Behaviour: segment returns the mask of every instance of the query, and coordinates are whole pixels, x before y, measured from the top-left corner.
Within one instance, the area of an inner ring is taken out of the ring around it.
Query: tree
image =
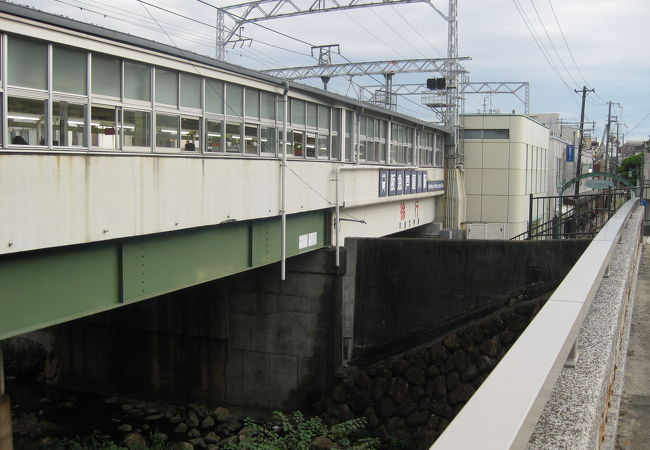
[[[621,164],[618,168],[618,175],[619,175],[625,178],[635,185],[639,184],[638,183],[638,178],[643,166],[644,157],[643,153],[638,153],[624,159]]]

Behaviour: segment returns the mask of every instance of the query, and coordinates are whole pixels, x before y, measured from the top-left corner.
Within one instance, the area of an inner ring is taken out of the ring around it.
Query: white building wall
[[[463,125],[466,130],[480,129],[485,130],[508,130],[510,139],[468,139],[464,140],[467,207],[467,223],[506,223],[510,238],[523,232],[527,229],[529,194],[544,195],[548,190],[549,150],[549,129],[525,116],[507,115],[471,115],[463,117]]]

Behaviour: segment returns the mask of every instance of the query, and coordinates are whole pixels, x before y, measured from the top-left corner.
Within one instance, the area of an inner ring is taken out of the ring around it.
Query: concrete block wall
[[[50,329],[57,341],[52,357],[59,370],[56,380],[65,385],[90,389],[109,390],[139,395],[144,393],[178,401],[197,401],[266,410],[308,408],[323,393],[334,370],[335,317],[337,276],[333,251],[325,250],[297,256],[288,261],[286,281],[280,281],[280,265],[274,264],[79,320]]]

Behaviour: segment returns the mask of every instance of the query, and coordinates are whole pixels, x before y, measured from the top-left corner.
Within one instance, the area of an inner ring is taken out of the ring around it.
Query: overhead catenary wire
[[[542,54],[558,78],[571,94],[570,96],[576,104],[580,104],[575,97],[573,89],[568,84],[559,71],[549,56],[548,56],[543,43],[537,36],[531,23],[522,7],[517,0],[512,0],[516,8],[531,36]]]
[[[566,72],[569,76],[576,87],[580,85],[579,84],[568,69],[563,59],[560,55],[551,37],[537,8],[535,5],[534,0],[530,0],[530,2],[540,23],[545,34],[558,60]]]

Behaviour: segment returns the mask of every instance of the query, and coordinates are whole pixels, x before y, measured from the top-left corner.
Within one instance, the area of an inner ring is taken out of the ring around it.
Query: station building
[[[72,317],[78,317],[250,269],[319,248],[343,245],[346,236],[384,236],[443,220],[445,187],[443,150],[449,131],[418,119],[301,84],[286,81],[163,44],[11,4],[0,3],[1,120],[0,129],[0,277],[15,306],[0,318],[0,339]],[[47,303],[47,277],[58,279],[64,304]],[[37,323],[27,321],[24,313],[29,308],[41,311]],[[34,266],[45,275],[34,282]]]

